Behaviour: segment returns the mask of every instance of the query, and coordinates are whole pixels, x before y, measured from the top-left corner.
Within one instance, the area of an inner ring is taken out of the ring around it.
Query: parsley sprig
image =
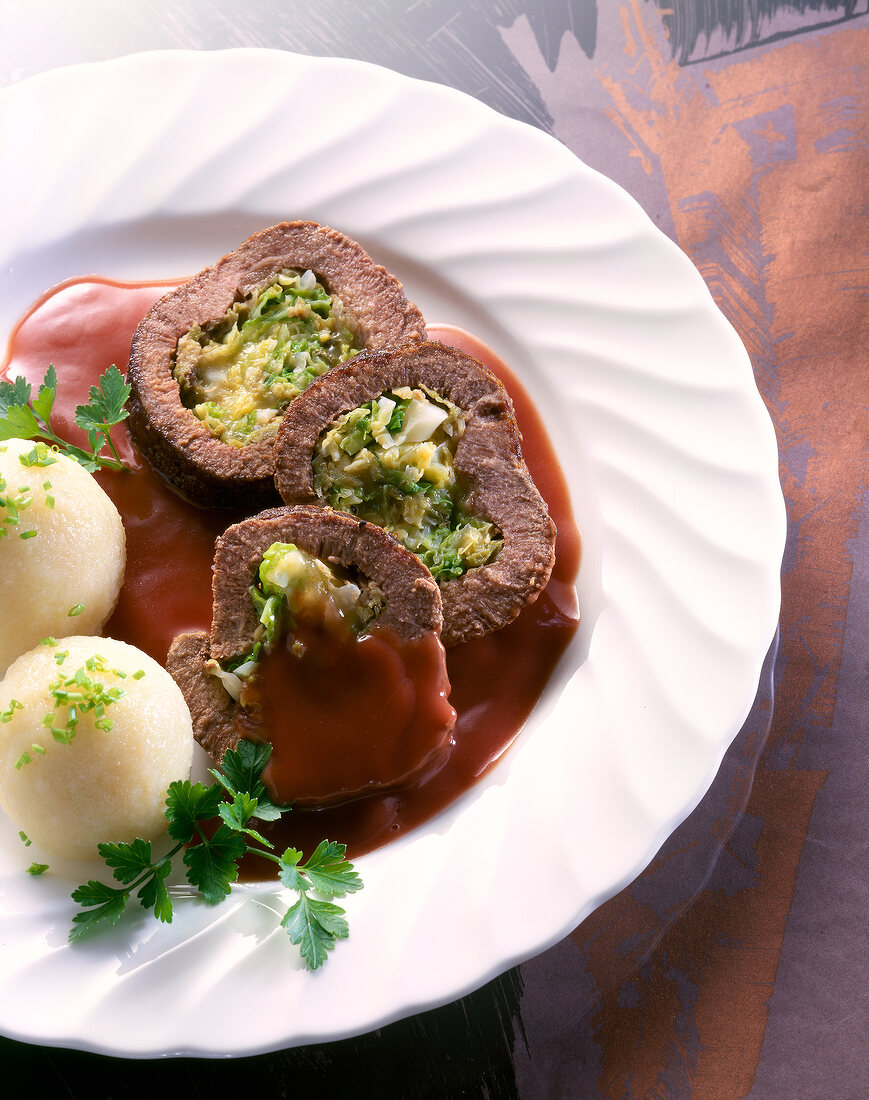
[[[125,407],[131,388],[114,364],[101,375],[98,386],[90,386],[89,404],[76,406],[75,423],[86,432],[89,450],[72,444],[58,436],[49,422],[57,392],[57,375],[54,366],[50,365],[35,397],[31,398],[31,385],[22,377],[0,381],[0,441],[13,438],[42,440],[79,463],[91,473],[101,468],[121,470],[126,468],[111,439],[110,430],[129,416]],[[110,454],[103,453],[107,447]]]
[[[77,888],[71,896],[83,909],[74,916],[70,939],[76,939],[97,925],[117,923],[134,892],[141,905],[164,923],[172,921],[173,905],[166,881],[174,859],[181,851],[187,879],[211,905],[223,900],[238,877],[238,862],[249,851],[277,864],[280,882],[299,896],[280,921],[292,943],[299,946],[303,960],[312,971],[322,965],[338,940],[350,935],[344,910],[328,898],[343,897],[362,888],[363,882],[346,857],[346,845],[323,840],[304,863],[302,852],[289,847],[281,856],[255,826],[256,821],[274,821],[289,808],[273,804],[260,777],[271,752],[271,745],[240,741],[236,749],[225,752],[220,768],[211,770],[217,781],[207,786],[190,780],[172,782],[168,790],[165,815],[175,844],[167,854],[155,860],[150,841],[99,844],[99,852],[121,887],[92,880]]]

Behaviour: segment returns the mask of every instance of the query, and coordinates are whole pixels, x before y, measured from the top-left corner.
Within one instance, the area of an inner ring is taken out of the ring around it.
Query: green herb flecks
[[[126,404],[131,389],[115,364],[102,373],[98,386],[90,387],[88,404],[76,406],[75,424],[87,433],[88,449],[76,446],[61,438],[53,429],[50,422],[57,391],[57,376],[54,366],[50,365],[35,397],[31,398],[31,385],[22,377],[0,382],[0,440],[13,438],[37,441],[33,451],[20,458],[24,466],[46,466],[57,460],[52,452],[63,454],[77,461],[90,473],[102,468],[118,470],[126,469],[111,439],[110,429],[127,418]]]
[[[21,486],[16,489],[10,489],[5,478],[0,474],[0,520],[0,536],[8,535],[10,529],[18,527],[21,523],[23,514],[33,503],[33,497],[29,486]],[[37,534],[36,530],[21,532],[19,537],[33,537]]]
[[[110,668],[105,658],[95,655],[86,660],[71,676],[60,674],[49,685],[48,691],[54,703],[54,709],[43,717],[41,725],[49,731],[54,741],[61,744],[70,744],[75,736],[82,715],[93,714],[95,728],[109,733],[113,727],[112,721],[106,717],[106,709],[116,702],[125,694],[117,685],[109,685],[94,672],[107,673],[119,679],[126,678],[124,670]],[[44,755],[46,750],[40,744],[33,744],[29,750],[22,753],[14,763],[17,770],[32,762],[35,755]],[[16,709],[21,709],[21,705],[12,699],[8,709],[0,714],[0,721],[11,721]],[[61,651],[54,655],[59,666],[68,655],[67,651]],[[56,645],[55,639],[45,639],[42,644]]]
[[[310,970],[322,965],[338,940],[349,936],[344,910],[328,898],[343,897],[362,888],[362,881],[345,855],[346,846],[323,840],[305,863],[300,852],[289,847],[281,856],[255,826],[257,821],[274,821],[290,808],[273,804],[260,777],[271,753],[271,745],[240,741],[236,749],[225,752],[219,768],[210,771],[217,781],[207,786],[187,780],[173,782],[168,789],[165,814],[174,845],[167,854],[155,860],[151,843],[137,838],[131,843],[99,844],[99,852],[121,887],[93,880],[77,888],[71,896],[83,909],[74,916],[71,941],[100,925],[117,923],[134,892],[141,905],[164,923],[173,920],[173,904],[167,882],[174,858],[181,853],[187,879],[211,905],[221,902],[230,892],[231,884],[237,880],[239,860],[249,852],[276,863],[281,883],[299,895],[281,922]]]
[[[17,700],[11,699],[7,707],[2,711],[0,711],[0,722],[5,724],[11,721],[16,711],[23,709],[23,705]]]
[[[47,444],[41,441],[36,441],[30,453],[18,455],[20,464],[26,468],[44,468],[57,462],[57,455]],[[43,482],[43,488],[47,490],[51,487],[50,481]]]

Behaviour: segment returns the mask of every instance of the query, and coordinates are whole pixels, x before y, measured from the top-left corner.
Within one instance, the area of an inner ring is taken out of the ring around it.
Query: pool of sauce
[[[366,794],[383,787],[400,787],[444,762],[457,715],[448,700],[450,690],[440,637],[433,630],[406,641],[376,626],[359,638],[342,624],[297,620],[282,642],[261,660],[256,676],[246,684],[234,728],[246,739],[271,741],[275,749],[262,775],[274,801],[281,804],[291,801],[297,806],[327,804]],[[298,656],[293,650],[300,643],[304,655]]]
[[[324,838],[345,843],[353,859],[424,823],[470,788],[511,744],[540,697],[555,666],[573,636],[578,622],[575,583],[581,548],[566,484],[540,415],[517,378],[493,352],[472,335],[448,325],[428,325],[428,335],[482,360],[503,381],[514,403],[527,464],[557,526],[556,558],[551,580],[540,597],[506,628],[446,651],[451,703],[457,715],[449,752],[405,784],[339,805],[312,809],[297,808],[276,824],[273,842],[310,851]],[[211,628],[211,572],[215,537],[243,514],[198,508],[176,495],[147,464],[120,425],[113,432],[113,442],[132,472],[100,471],[96,478],[118,507],[126,528],[127,560],[124,586],[104,633],[140,647],[162,664],[175,634]],[[83,442],[84,434],[74,423],[75,406],[88,402],[89,389],[112,362],[125,369],[134,328],[153,303],[175,284],[129,284],[91,276],[61,284],[37,301],[14,329],[0,374],[23,375],[36,388],[52,362],[60,379],[51,423],[59,435],[73,442]],[[245,876],[256,877],[260,867],[251,865]]]

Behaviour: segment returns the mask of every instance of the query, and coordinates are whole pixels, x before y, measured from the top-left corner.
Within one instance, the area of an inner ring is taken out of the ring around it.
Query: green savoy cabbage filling
[[[468,570],[494,561],[504,542],[495,525],[466,511],[453,465],[456,447],[465,427],[461,409],[431,391],[405,387],[394,389],[340,417],[321,437],[313,460],[314,488],[320,498],[336,509],[385,528],[422,559],[437,581],[460,577]]]
[[[268,649],[273,645],[284,625],[288,630],[300,618],[323,617],[343,622],[352,633],[359,634],[383,610],[384,598],[380,589],[371,582],[354,580],[346,572],[324,562],[294,544],[277,542],[266,550],[259,568],[257,582],[249,591],[264,631],[263,644]]]
[[[233,698],[244,703],[243,684],[254,672],[260,659],[285,635],[289,633],[300,619],[316,619],[360,635],[383,610],[386,601],[380,588],[368,580],[351,577],[348,573],[326,563],[291,543],[275,542],[267,549],[260,564],[255,583],[248,589],[259,621],[250,652],[222,667],[214,660],[207,662],[207,670],[220,679]],[[305,653],[302,643],[294,642],[291,649],[299,658]]]
[[[238,447],[274,436],[288,404],[318,377],[355,354],[362,347],[354,319],[346,312],[340,299],[330,294],[311,271],[280,271],[268,288],[234,305],[220,321],[203,329],[196,326],[178,340],[174,373],[184,404],[202,420],[215,438]]]

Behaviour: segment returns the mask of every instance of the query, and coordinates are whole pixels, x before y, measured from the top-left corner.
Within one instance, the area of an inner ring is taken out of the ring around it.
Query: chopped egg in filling
[[[257,614],[258,624],[251,652],[225,668],[212,659],[207,665],[208,671],[219,678],[234,700],[243,702],[242,685],[255,671],[261,655],[270,651],[279,639],[291,631],[295,623],[302,619],[323,621],[327,627],[359,634],[381,613],[385,598],[378,586],[363,578],[354,578],[291,543],[275,542],[266,550],[258,570],[257,581],[249,591]]]
[[[179,385],[183,402],[204,423],[215,438],[238,447],[275,436],[287,405],[317,377],[353,356],[362,347],[354,321],[338,297],[330,294],[310,270],[301,273],[289,270],[280,272],[266,289],[234,305],[220,321],[204,329],[195,327],[178,340],[174,376]]]
[[[468,570],[494,561],[504,541],[494,524],[466,512],[452,461],[465,425],[460,408],[428,390],[399,387],[346,414],[322,434],[313,462],[314,486],[319,497],[335,508],[385,528],[422,559],[437,581],[461,576]]]

